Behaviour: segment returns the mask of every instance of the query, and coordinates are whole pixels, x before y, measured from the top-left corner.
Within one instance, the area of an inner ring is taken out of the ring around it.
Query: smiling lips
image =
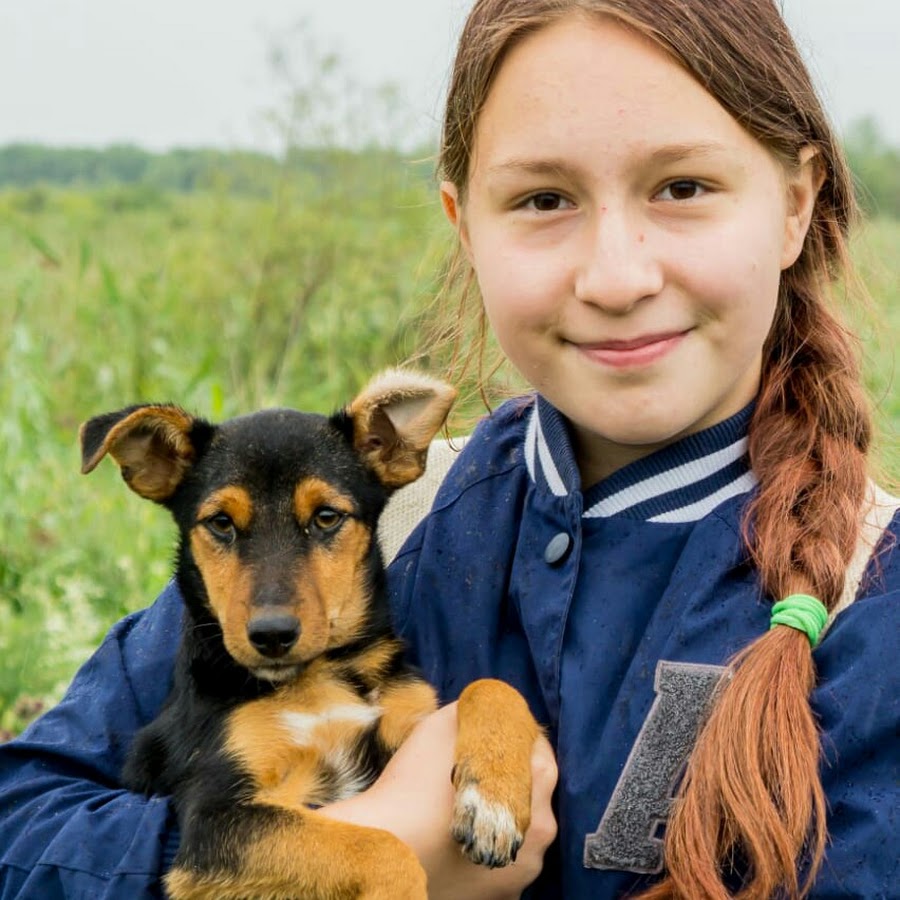
[[[614,368],[624,368],[647,365],[663,357],[680,344],[688,332],[680,331],[647,335],[630,340],[615,340],[596,343],[576,343],[577,349],[592,361]]]

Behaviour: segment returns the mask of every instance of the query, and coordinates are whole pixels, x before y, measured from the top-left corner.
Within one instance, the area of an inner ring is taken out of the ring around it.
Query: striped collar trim
[[[710,428],[682,439],[624,467],[588,490],[584,496],[584,517],[592,519],[618,516],[660,523],[682,523],[698,521],[726,500],[750,492],[758,482],[749,468],[747,431],[753,407],[752,403],[732,417]],[[539,396],[531,411],[525,437],[525,462],[532,481],[559,498],[580,491],[580,480],[564,417],[545,399]]]

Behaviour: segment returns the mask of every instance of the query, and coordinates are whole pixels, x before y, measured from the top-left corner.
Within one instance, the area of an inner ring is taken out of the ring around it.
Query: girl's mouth
[[[689,332],[686,330],[652,334],[626,340],[613,340],[594,343],[576,343],[578,350],[592,361],[613,368],[626,368],[648,365],[664,357],[678,346]]]

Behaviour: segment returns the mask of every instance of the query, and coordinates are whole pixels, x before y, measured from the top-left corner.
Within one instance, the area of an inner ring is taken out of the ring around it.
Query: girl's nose
[[[663,285],[663,267],[654,250],[646,230],[629,221],[629,217],[621,211],[602,209],[593,219],[592,226],[585,229],[575,276],[575,296],[579,301],[600,307],[611,314],[625,314],[643,300],[659,293]]]

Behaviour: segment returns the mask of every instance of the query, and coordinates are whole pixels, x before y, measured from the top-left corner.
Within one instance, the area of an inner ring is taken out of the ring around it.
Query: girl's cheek
[[[486,306],[515,307],[521,315],[528,315],[529,311],[546,303],[549,294],[554,292],[554,283],[558,280],[557,267],[545,255],[522,253],[508,246],[497,246],[492,253],[489,247],[473,257],[473,265]]]

